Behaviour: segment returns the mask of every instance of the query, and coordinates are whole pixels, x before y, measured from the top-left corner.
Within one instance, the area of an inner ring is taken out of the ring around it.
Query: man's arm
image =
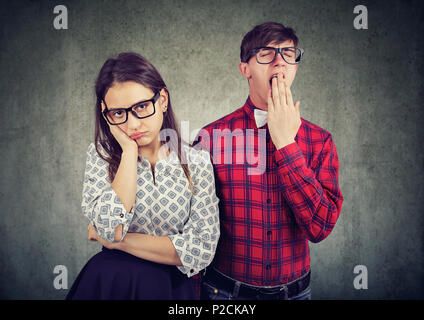
[[[279,73],[277,78],[272,78],[272,86],[268,96],[268,126],[271,138],[277,150],[274,154],[278,169],[278,173],[282,186],[283,195],[291,209],[298,224],[305,234],[306,238],[312,242],[319,242],[326,238],[334,227],[341,210],[343,199],[338,183],[338,170],[339,166],[336,149],[330,134],[326,138],[317,164],[313,171],[308,167],[305,159],[299,147],[295,141],[295,137],[301,125],[299,102],[294,103],[290,88]]]
[[[299,226],[304,232],[307,239],[314,243],[319,242],[326,238],[333,229],[341,211],[343,201],[343,197],[338,182],[338,169],[339,165],[336,148],[330,133],[324,143],[322,151],[319,157],[319,162],[314,170],[310,169],[307,165],[304,157],[296,142],[288,145],[276,151],[274,155],[278,166],[278,173],[280,180],[283,185],[282,190],[284,197],[292,211]]]

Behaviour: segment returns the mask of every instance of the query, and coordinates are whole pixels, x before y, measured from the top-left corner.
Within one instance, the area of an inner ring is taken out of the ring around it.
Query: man
[[[278,23],[268,22],[255,27],[242,39],[239,70],[249,83],[249,96],[243,107],[203,128],[195,141],[197,148],[206,148],[212,153],[216,179],[217,195],[220,199],[221,236],[214,260],[203,277],[201,299],[310,299],[310,261],[308,241],[316,243],[326,238],[333,229],[341,210],[343,199],[338,182],[338,159],[335,145],[329,132],[300,117],[298,100],[294,104],[290,87],[294,80],[303,53],[302,49],[297,48],[298,39],[293,30]],[[259,159],[256,167],[250,162],[259,153]]]

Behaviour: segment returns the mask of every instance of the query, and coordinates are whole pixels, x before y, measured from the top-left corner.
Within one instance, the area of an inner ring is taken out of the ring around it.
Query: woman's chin
[[[149,144],[150,142],[150,140],[145,137],[140,137],[142,138],[139,138],[135,140],[138,146],[139,147],[143,147]]]

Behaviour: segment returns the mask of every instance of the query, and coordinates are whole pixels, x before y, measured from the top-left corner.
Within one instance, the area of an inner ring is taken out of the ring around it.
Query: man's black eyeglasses
[[[268,47],[261,47],[259,48],[255,48],[249,51],[244,61],[241,61],[247,63],[254,54],[256,58],[256,61],[260,64],[269,64],[275,61],[277,54],[280,53],[285,62],[292,65],[299,64],[303,55],[304,51],[303,49],[295,47],[286,47],[282,48]]]
[[[136,118],[141,119],[146,118],[152,116],[155,112],[155,104],[158,99],[160,95],[158,91],[152,99],[146,100],[141,101],[134,104],[128,108],[120,108],[108,109],[105,101],[103,100],[105,107],[103,114],[109,124],[113,125],[117,125],[125,123],[128,119],[128,112],[131,112]]]

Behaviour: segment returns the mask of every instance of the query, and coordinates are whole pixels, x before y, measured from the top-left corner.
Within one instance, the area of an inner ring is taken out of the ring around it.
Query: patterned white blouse
[[[155,165],[154,176],[149,161],[144,157],[139,156],[137,166],[137,180],[136,199],[131,211],[127,212],[118,196],[112,188],[108,173],[108,163],[99,157],[93,142],[88,146],[86,166],[83,185],[82,210],[85,216],[91,221],[99,236],[111,242],[114,242],[114,230],[119,224],[123,224],[123,239],[128,231],[159,236],[168,236],[173,243],[183,265],[177,267],[180,271],[190,277],[207,267],[213,259],[220,234],[218,200],[216,196],[213,169],[208,152],[184,146],[187,157],[187,162],[194,189],[193,195],[176,153],[172,151],[167,158],[159,159]],[[106,156],[103,149],[99,145],[99,151]]]

